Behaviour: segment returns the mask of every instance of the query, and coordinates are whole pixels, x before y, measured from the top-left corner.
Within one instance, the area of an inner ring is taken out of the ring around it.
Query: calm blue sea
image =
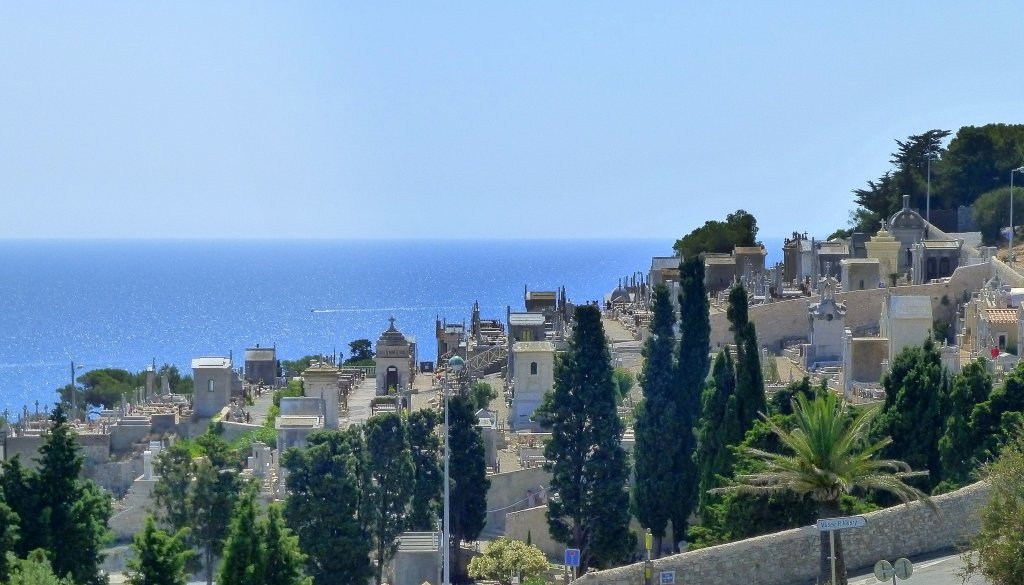
[[[349,341],[361,338],[375,340],[393,315],[399,329],[418,338],[420,359],[435,359],[434,316],[454,321],[468,320],[473,301],[479,301],[484,318],[504,318],[506,304],[521,310],[524,285],[533,290],[551,290],[563,285],[574,303],[600,299],[615,286],[618,277],[649,269],[651,256],[671,254],[671,240],[591,241],[0,241],[0,408],[20,412],[22,405],[55,401],[55,389],[69,381],[71,361],[93,367],[117,367],[139,372],[154,358],[158,364],[171,363],[188,373],[192,356],[234,354],[240,366],[246,346],[276,344],[281,360],[322,352],[347,351]],[[766,238],[770,261],[778,260],[780,241]]]

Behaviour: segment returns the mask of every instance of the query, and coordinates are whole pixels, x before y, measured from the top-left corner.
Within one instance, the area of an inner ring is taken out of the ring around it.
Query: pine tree
[[[306,558],[299,548],[298,538],[288,529],[283,518],[280,506],[276,504],[271,504],[268,509],[260,531],[265,538],[265,546],[264,569],[262,585],[312,585],[312,579],[303,575],[303,568]]]
[[[625,489],[629,471],[626,455],[621,446],[622,424],[617,414],[611,363],[599,310],[594,304],[576,307],[572,337],[568,351],[556,361],[554,389],[545,399],[539,418],[552,427],[552,435],[545,447],[548,468],[552,473],[550,487],[556,495],[549,500],[547,516],[551,535],[557,541],[580,550],[580,570],[584,571],[590,566],[615,564],[625,559],[635,541],[629,530],[629,497]]]
[[[365,583],[373,574],[370,558],[371,539],[367,528],[360,518],[362,503],[360,495],[364,451],[361,433],[357,427],[343,431],[325,431],[313,433],[308,437],[306,450],[290,449],[283,456],[283,465],[289,472],[286,481],[289,493],[285,506],[285,517],[289,526],[296,534],[302,550],[307,556],[306,573],[312,577],[314,585],[325,585],[337,583]]]
[[[451,567],[454,575],[461,573],[461,550],[460,541],[476,540],[486,523],[486,496],[490,483],[486,476],[485,448],[471,399],[466,396],[449,397],[450,453],[449,470],[452,483],[449,494],[450,502],[450,522],[452,562]]]
[[[677,381],[675,406],[676,428],[679,444],[673,463],[674,475],[677,480],[671,516],[673,528],[673,550],[678,550],[677,544],[684,539],[687,532],[687,522],[697,505],[699,476],[694,457],[697,447],[696,431],[701,411],[701,402],[710,364],[709,350],[710,342],[710,322],[708,300],[704,282],[704,266],[702,258],[698,256],[682,262],[680,266],[680,338],[676,363]]]
[[[415,471],[406,435],[406,426],[398,413],[386,413],[372,417],[362,426],[367,450],[367,469],[370,481],[362,487],[368,501],[372,524],[371,532],[373,540],[374,556],[376,563],[375,578],[377,585],[382,583],[384,569],[397,551],[397,538],[406,528],[405,514],[412,496]]]
[[[194,553],[185,543],[186,532],[182,530],[172,536],[157,528],[153,516],[148,516],[144,529],[135,536],[132,548],[136,557],[128,560],[130,575],[127,581],[130,585],[184,585],[188,582],[185,568],[186,562]]]
[[[678,459],[678,451],[684,430],[676,427],[676,375],[673,357],[675,343],[674,332],[674,313],[667,287],[659,283],[653,290],[653,316],[650,326],[650,334],[644,346],[645,361],[640,378],[644,399],[637,407],[634,428],[635,485],[631,494],[631,506],[634,514],[642,525],[650,529],[655,541],[655,554],[660,555],[663,539],[675,505],[680,478],[674,467]]]
[[[440,440],[435,430],[439,423],[440,417],[436,411],[421,409],[409,414],[407,421],[409,445],[415,469],[414,489],[407,519],[410,531],[431,531],[436,529],[441,509],[441,497],[443,489],[443,473],[440,462]]]
[[[249,485],[242,493],[237,502],[230,522],[228,535],[223,550],[223,557],[217,582],[221,585],[261,585],[263,581],[263,569],[265,552],[263,544],[264,538],[261,527],[257,525],[256,493],[254,485]]]

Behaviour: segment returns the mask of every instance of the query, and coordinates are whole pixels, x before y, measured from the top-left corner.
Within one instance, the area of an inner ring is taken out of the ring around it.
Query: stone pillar
[[[143,454],[143,480],[149,480],[153,479],[153,451],[146,450]]]

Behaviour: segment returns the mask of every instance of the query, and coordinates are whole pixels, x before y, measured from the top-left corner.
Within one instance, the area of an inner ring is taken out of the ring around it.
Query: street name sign
[[[855,516],[851,517],[843,517],[818,519],[816,525],[818,530],[821,532],[864,527],[866,524],[866,519],[862,516]]]
[[[565,549],[565,565],[571,567],[579,567],[580,563],[580,549]]]
[[[659,585],[675,585],[675,571],[660,571],[660,576]]]

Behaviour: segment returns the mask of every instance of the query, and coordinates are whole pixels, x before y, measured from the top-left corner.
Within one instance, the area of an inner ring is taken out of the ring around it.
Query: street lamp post
[[[77,397],[75,373],[78,370],[82,369],[86,366],[82,364],[77,365],[71,360],[71,419],[74,423],[78,421],[77,412]]]
[[[934,152],[926,152],[927,164],[926,195],[926,222],[930,225],[930,165],[934,157]]]
[[[1010,262],[1012,253],[1014,234],[1013,209],[1013,183],[1014,173],[1024,173],[1024,166],[1010,170],[1009,208],[1009,219],[1008,252],[1007,261]]]
[[[444,455],[444,487],[443,532],[442,540],[443,552],[443,585],[450,585],[450,558],[451,550],[450,541],[451,537],[450,516],[450,478],[449,471],[450,449],[449,439],[450,435],[449,422],[449,401],[450,387],[449,376],[453,371],[457,376],[464,364],[464,360],[456,355],[451,358],[448,363],[448,370],[445,375],[444,394],[444,424],[445,432]]]

